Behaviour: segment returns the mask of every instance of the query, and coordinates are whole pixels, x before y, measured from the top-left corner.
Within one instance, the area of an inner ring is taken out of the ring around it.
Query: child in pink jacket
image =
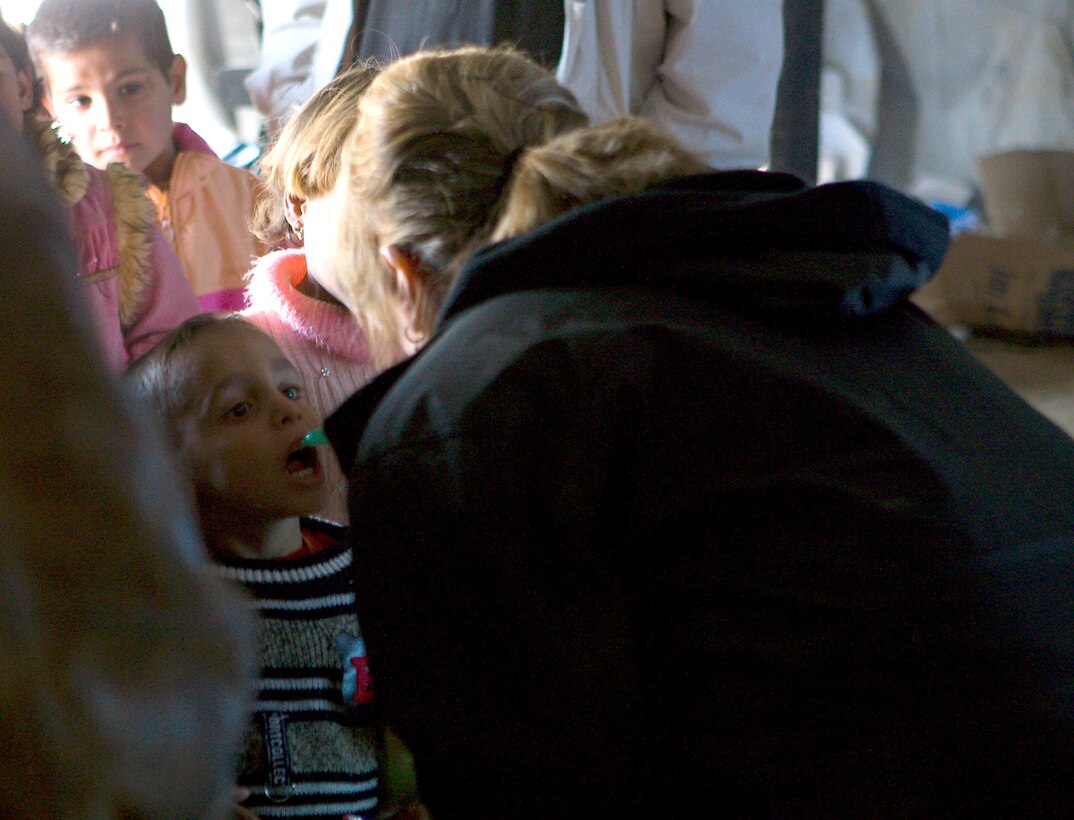
[[[117,373],[185,319],[201,310],[176,256],[156,225],[152,204],[146,197],[141,176],[115,164],[103,172],[86,165],[70,147],[61,141],[41,114],[39,89],[23,38],[4,23],[0,25],[0,113],[11,127],[21,131],[40,157],[46,174],[62,204],[68,208],[78,261],[78,271],[89,313],[109,367]]]
[[[44,0],[27,30],[28,47],[44,84],[43,103],[85,162],[101,170],[116,162],[145,175],[157,223],[178,256],[184,272],[205,311],[241,309],[244,278],[252,259],[265,253],[247,224],[254,210],[256,179],[250,172],[225,164],[191,128],[172,120],[172,106],[183,103],[186,93],[186,60],[172,49],[163,13],[156,0]]]
[[[331,193],[337,179],[343,142],[356,120],[357,99],[373,75],[372,69],[360,67],[346,71],[318,92],[292,117],[261,161],[262,195],[254,221],[254,229],[268,246],[301,245],[268,254],[257,261],[248,276],[245,317],[270,335],[302,374],[309,400],[323,418],[376,375],[363,329],[349,309],[340,300],[330,257],[335,245],[330,235],[341,212],[333,207]],[[330,492],[328,502],[318,516],[337,523],[348,524],[345,475],[331,452],[325,464]]]

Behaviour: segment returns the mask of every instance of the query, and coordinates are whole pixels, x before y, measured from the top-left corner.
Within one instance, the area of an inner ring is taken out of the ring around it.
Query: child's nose
[[[280,424],[286,426],[294,423],[302,419],[306,410],[305,403],[299,400],[289,399],[282,395],[278,401],[278,418]]]
[[[301,420],[302,416],[301,409],[296,405],[292,405],[292,406],[283,410],[280,417],[281,423],[284,425],[288,425]]]
[[[118,100],[112,100],[106,98],[102,99],[98,109],[99,115],[98,127],[103,130],[115,130],[123,126],[123,120],[124,116],[122,103]]]

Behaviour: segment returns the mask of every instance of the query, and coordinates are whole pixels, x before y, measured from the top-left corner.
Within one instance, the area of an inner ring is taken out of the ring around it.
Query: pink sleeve
[[[149,280],[145,285],[142,304],[136,318],[124,333],[124,341],[129,360],[133,361],[148,350],[165,335],[186,319],[202,312],[197,299],[184,274],[178,258],[166,241],[159,228],[154,225],[152,236],[152,255],[148,274]]]
[[[192,507],[152,416],[117,385],[97,354],[81,289],[99,293],[115,276],[82,288],[70,230],[28,144],[0,118],[0,271],[3,277],[3,356],[0,363],[5,429],[0,445],[0,586],[0,671],[0,735],[3,745],[0,811],[3,817],[224,817],[234,764],[244,734],[256,680],[257,638],[248,608],[209,566]],[[120,338],[117,304],[102,296],[97,300]]]

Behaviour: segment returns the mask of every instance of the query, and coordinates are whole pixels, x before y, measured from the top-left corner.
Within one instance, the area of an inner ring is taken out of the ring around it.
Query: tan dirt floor
[[[966,342],[967,348],[1032,406],[1063,429],[1074,437],[1074,343],[1025,343],[1015,340],[972,335]]]

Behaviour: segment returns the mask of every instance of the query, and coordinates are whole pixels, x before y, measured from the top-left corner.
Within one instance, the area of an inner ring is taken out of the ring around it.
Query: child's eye
[[[236,404],[227,409],[224,414],[225,419],[233,419],[242,418],[250,412],[251,407],[250,403],[244,401]]]
[[[67,105],[76,109],[82,109],[88,107],[91,103],[89,96],[80,96],[68,100]]]
[[[144,85],[140,82],[130,82],[121,86],[119,90],[122,96],[131,96],[141,90]]]
[[[293,400],[299,400],[302,396],[302,392],[300,388],[296,387],[287,387],[282,389],[282,394],[286,397]]]

